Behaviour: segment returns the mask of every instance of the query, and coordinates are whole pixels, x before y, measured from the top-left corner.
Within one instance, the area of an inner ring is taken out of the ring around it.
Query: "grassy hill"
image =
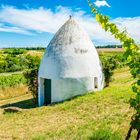
[[[134,96],[134,93],[132,93],[131,88],[132,79],[128,71],[128,68],[125,68],[116,70],[112,81],[110,87],[106,88],[102,91],[94,93],[87,94],[83,96],[80,96],[68,101],[61,103],[48,106],[38,107],[34,108],[30,99],[25,101],[26,98],[20,99],[21,101],[14,99],[15,104],[12,105],[20,106],[24,108],[21,113],[9,113],[3,114],[3,108],[0,109],[0,139],[5,140],[17,139],[18,140],[22,139],[27,140],[46,140],[50,139],[55,140],[64,140],[62,139],[69,140],[120,140],[124,139],[129,127],[129,123],[133,112],[129,107],[128,100],[129,102],[130,97]],[[134,131],[133,133],[132,140],[133,140],[136,135]],[[8,99],[7,102],[5,100],[5,104],[9,103]]]

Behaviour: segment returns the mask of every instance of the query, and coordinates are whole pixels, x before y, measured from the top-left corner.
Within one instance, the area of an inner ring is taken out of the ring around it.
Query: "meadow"
[[[49,105],[50,106],[37,107],[33,102],[32,97],[29,91],[22,73],[16,72],[9,73],[5,72],[0,75],[0,103],[1,107],[0,112],[0,139],[5,140],[12,139],[23,140],[21,139],[30,140],[46,140],[51,139],[56,140],[60,139],[73,140],[112,140],[123,140],[125,137],[129,128],[129,124],[133,110],[129,106],[128,102],[130,98],[134,96],[130,86],[134,80],[129,73],[128,67],[121,64],[120,63],[120,67],[115,69],[114,74],[111,80],[109,87],[105,88],[101,91],[93,93],[88,93],[85,95],[76,97],[70,100],[61,103]],[[113,56],[118,57],[122,56],[122,51],[112,51],[98,50],[100,57],[104,56]],[[30,55],[30,57],[41,57],[44,51],[34,50],[29,50],[25,52],[20,54],[16,57]],[[3,113],[3,108],[7,106],[14,106],[21,107],[22,111],[18,113]],[[131,140],[135,139],[137,133],[133,132]],[[10,80],[4,80],[5,77]],[[16,82],[13,83],[11,79]]]

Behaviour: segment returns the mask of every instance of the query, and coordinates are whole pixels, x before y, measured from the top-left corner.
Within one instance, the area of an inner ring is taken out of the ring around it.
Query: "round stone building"
[[[104,79],[103,75],[101,62],[100,62],[98,54],[95,47],[87,34],[81,27],[73,17],[70,17],[68,21],[59,29],[52,39],[47,47],[43,57],[42,58],[39,70],[38,79],[39,83],[38,92],[38,96],[39,106],[46,104],[50,104],[56,102],[60,102],[78,95],[80,95],[93,91],[101,90],[103,87],[104,83]]]

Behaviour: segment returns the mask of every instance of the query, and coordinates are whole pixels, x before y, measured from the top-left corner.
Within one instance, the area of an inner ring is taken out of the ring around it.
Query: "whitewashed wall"
[[[53,103],[63,101],[67,99],[69,99],[75,96],[80,95],[93,91],[97,91],[102,89],[104,83],[101,75],[100,75],[97,77],[98,81],[98,88],[95,88],[94,77],[79,78],[75,79],[71,78],[59,79],[52,79],[51,82],[51,103]],[[44,78],[39,78],[39,95],[38,99],[39,103],[39,106],[44,105],[44,87]]]
[[[39,106],[45,105],[44,104],[44,78],[39,77],[38,80],[38,86],[39,84],[38,89],[38,102]]]
[[[80,78],[76,79],[69,78],[56,80],[52,80],[52,99],[51,97],[52,102],[58,102],[63,101],[67,99],[69,99],[75,96],[84,94],[89,92],[98,90],[102,89],[101,84],[99,84],[101,82],[101,78],[100,80],[98,76],[98,88],[99,89],[95,89],[94,86],[94,78],[92,77],[88,77],[84,78]]]

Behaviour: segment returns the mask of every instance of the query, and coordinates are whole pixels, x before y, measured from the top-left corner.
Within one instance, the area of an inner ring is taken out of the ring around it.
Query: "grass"
[[[27,94],[28,93],[28,89],[27,85],[21,84],[18,85],[9,87],[10,86],[5,87],[7,86],[3,87],[0,87],[0,101],[7,99],[8,99],[16,97]]]
[[[23,72],[15,72],[13,73],[1,73],[0,76],[0,101],[7,99],[13,98],[16,97],[27,94],[29,91],[28,92],[28,87],[26,83],[27,81],[22,73]]]
[[[27,101],[22,101],[18,101],[14,106],[18,106],[22,104],[24,108],[21,113],[9,113],[3,114],[3,109],[0,110],[0,126],[1,130],[0,135],[0,139],[5,140],[10,139],[23,140],[64,140],[62,139],[69,140],[122,140],[124,139],[129,128],[129,124],[133,110],[129,108],[128,100],[135,94],[131,92],[131,87],[132,79],[128,71],[128,67],[123,69],[120,69],[115,71],[114,79],[111,83],[109,87],[99,92],[87,94],[83,96],[80,96],[68,101],[61,103],[48,106],[44,106],[36,108],[32,108],[33,104],[31,101],[27,105]],[[136,134],[134,131],[130,140],[135,140]]]

